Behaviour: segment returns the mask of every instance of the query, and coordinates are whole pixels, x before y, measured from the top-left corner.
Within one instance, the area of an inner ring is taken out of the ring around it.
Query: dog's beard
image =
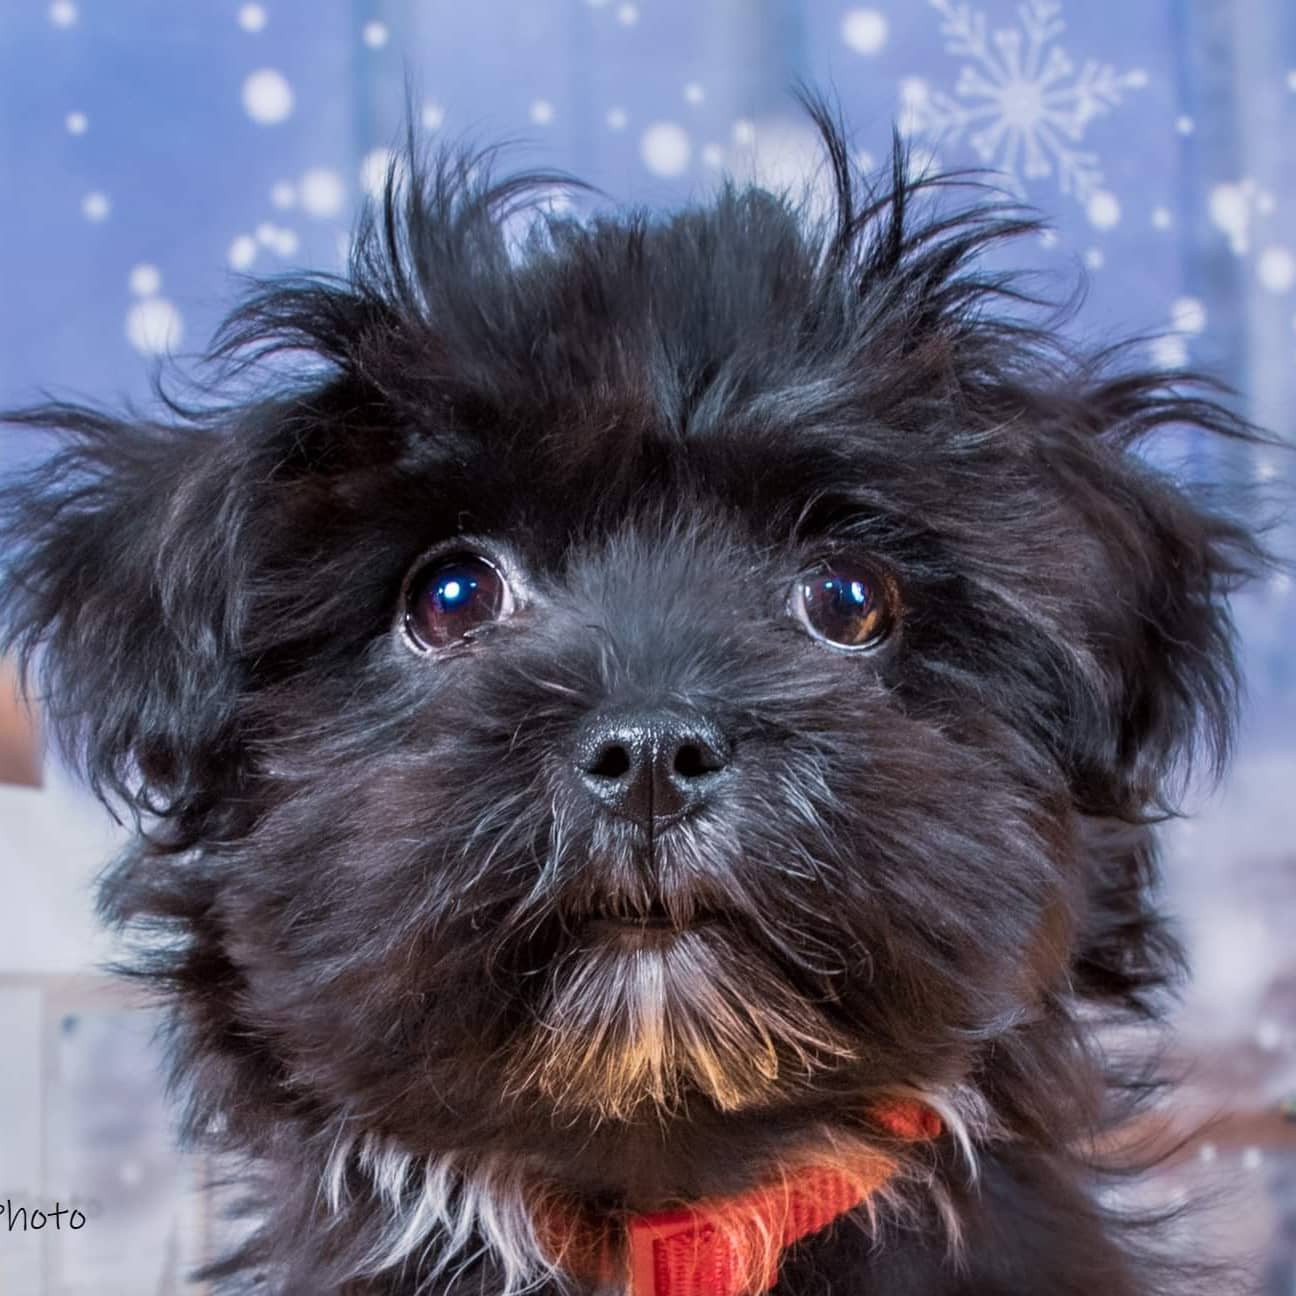
[[[511,1092],[540,1092],[558,1113],[598,1120],[629,1120],[651,1111],[663,1117],[680,1113],[691,1094],[708,1101],[721,1111],[732,1112],[768,1103],[805,1085],[817,1071],[851,1058],[851,1042],[765,958],[720,924],[710,923],[682,931],[651,929],[603,930],[556,962],[548,972],[538,1019],[513,1057],[508,1086]]]

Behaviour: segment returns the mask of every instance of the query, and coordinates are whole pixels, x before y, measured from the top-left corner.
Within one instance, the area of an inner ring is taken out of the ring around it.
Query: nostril
[[[591,716],[577,734],[571,769],[581,787],[606,811],[637,824],[652,834],[699,808],[719,792],[727,774],[733,747],[721,729],[707,717],[678,710],[624,707]]]
[[[591,764],[587,766],[586,772],[594,776],[612,779],[620,778],[628,772],[632,763],[629,753],[623,745],[615,743],[609,743],[600,748]]]
[[[677,749],[673,764],[674,772],[684,778],[692,779],[699,778],[723,768],[724,762],[716,753],[696,743],[684,743]]]

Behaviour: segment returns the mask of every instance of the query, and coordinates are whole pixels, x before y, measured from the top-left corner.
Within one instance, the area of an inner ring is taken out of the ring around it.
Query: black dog
[[[1171,423],[1247,439],[1252,431],[1185,377],[1122,367],[1122,350],[1080,356],[1027,317],[1014,281],[984,268],[985,248],[1035,228],[1028,216],[907,175],[902,152],[878,189],[853,179],[842,135],[819,110],[836,203],[824,219],[759,189],[725,189],[710,205],[666,216],[536,217],[527,239],[512,233],[548,177],[491,183],[480,159],[409,167],[361,232],[349,277],[270,283],[234,316],[217,348],[242,396],[144,422],[60,403],[17,416],[67,439],[52,462],[7,490],[9,643],[38,673],[53,725],[102,797],[138,813],[139,839],[102,883],[104,915],[145,935],[135,972],[167,996],[190,1136],[242,1158],[257,1220],[249,1241],[212,1271],[225,1290],[307,1294],[591,1292],[921,1296],[1185,1292],[1101,1199],[1097,1147],[1144,1087],[1142,1075],[1115,1074],[1091,1037],[1099,1021],[1153,1017],[1179,954],[1153,908],[1156,820],[1194,749],[1225,756],[1237,686],[1226,594],[1264,561],[1250,533],[1135,457],[1140,439]]]

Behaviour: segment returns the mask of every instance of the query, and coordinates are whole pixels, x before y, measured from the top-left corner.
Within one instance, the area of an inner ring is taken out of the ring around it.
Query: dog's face
[[[1250,554],[1243,531],[1199,509],[1129,453],[1139,435],[1175,419],[1230,430],[1226,414],[1151,377],[1072,364],[1045,333],[991,318],[1003,285],[970,267],[983,245],[1020,229],[1000,212],[915,222],[907,181],[860,215],[843,167],[836,224],[811,229],[786,202],[751,191],[671,219],[562,223],[518,253],[501,233],[515,189],[484,190],[454,171],[389,199],[390,230],[364,236],[351,282],[271,287],[232,326],[231,346],[304,348],[324,364],[262,399],[158,427],[131,426],[65,407],[31,416],[69,429],[75,445],[17,499],[25,545],[8,607],[21,645],[49,642],[47,682],[66,732],[100,787],[161,813],[146,844],[107,883],[108,913],[161,923],[181,938],[153,956],[182,997],[184,1063],[234,1124],[296,1120],[323,1139],[360,1129],[408,1153],[508,1151],[571,1183],[651,1197],[860,1126],[879,1095],[916,1090],[951,1116],[1046,1127],[1075,1062],[1069,1022],[1077,998],[1134,1004],[1162,972],[1144,895],[1151,850],[1137,823],[1199,732],[1222,744],[1233,702],[1225,591]]]
[[[284,511],[281,526],[327,551],[294,559],[272,583],[303,636],[287,651],[278,628],[264,653],[284,652],[283,680],[254,700],[260,817],[231,853],[241,876],[220,902],[258,1018],[271,1019],[312,1090],[374,1112],[415,1146],[443,1111],[457,1124],[532,1129],[738,1115],[856,1102],[901,1085],[938,1089],[962,1080],[979,1044],[1033,1013],[1067,956],[1079,882],[1071,798],[1038,742],[1055,699],[1022,694],[1066,656],[1037,635],[1032,661],[985,593],[957,574],[984,562],[987,581],[1010,582],[1026,537],[969,536],[964,554],[914,532],[948,466],[918,477],[910,450],[888,464],[882,427],[761,429],[735,413],[681,435],[649,408],[606,407],[595,397],[568,406],[490,413],[440,446],[425,427],[407,465],[387,464],[364,487],[305,485],[305,512]],[[1014,598],[1028,600],[1039,574],[1019,570]],[[282,624],[283,611],[247,609],[251,624]]]

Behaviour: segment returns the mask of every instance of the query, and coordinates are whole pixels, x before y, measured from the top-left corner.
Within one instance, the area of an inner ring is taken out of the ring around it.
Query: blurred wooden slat
[[[209,1285],[189,1282],[185,1276],[212,1259],[226,1242],[211,1214],[213,1195],[203,1187],[213,1175],[205,1157],[177,1149],[170,1107],[164,1096],[160,1053],[151,1041],[158,1020],[137,988],[96,974],[0,974],[0,1033],[14,1048],[13,1065],[0,1066],[0,1198],[47,1210],[56,1202],[83,1210],[87,1218],[82,1230],[0,1233],[0,1296],[205,1296]]]
[[[0,662],[0,782],[36,787],[41,785],[41,749],[39,731],[33,711],[20,696],[16,671],[9,662]]]

